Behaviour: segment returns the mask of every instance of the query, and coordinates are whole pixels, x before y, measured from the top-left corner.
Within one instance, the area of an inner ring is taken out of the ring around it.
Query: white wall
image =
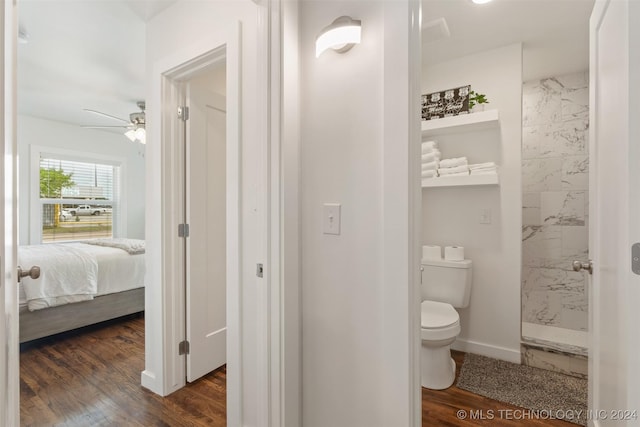
[[[427,67],[423,72],[423,94],[470,84],[473,90],[486,94],[490,102],[486,108],[500,110],[500,129],[481,131],[474,134],[456,135],[437,138],[443,158],[466,155],[471,163],[494,161],[499,164],[500,187],[440,188],[423,190],[423,217],[422,232],[423,244],[465,246],[465,257],[473,261],[473,281],[470,306],[460,310],[462,332],[453,347],[463,350],[520,363],[520,306],[521,240],[521,172],[522,48],[520,43]],[[491,224],[479,224],[481,210],[491,210]]]
[[[179,283],[173,283],[163,276],[162,232],[163,228],[162,219],[154,212],[161,212],[169,190],[163,186],[162,166],[164,161],[160,145],[161,113],[160,73],[166,72],[168,67],[175,67],[218,46],[218,41],[226,41],[239,22],[241,23],[241,75],[242,98],[240,102],[242,125],[242,234],[241,238],[242,256],[242,320],[244,327],[242,331],[243,371],[239,374],[242,381],[242,425],[256,425],[259,410],[257,377],[258,361],[257,313],[256,290],[261,285],[255,274],[256,262],[264,261],[264,255],[261,251],[262,237],[257,220],[262,213],[257,193],[263,184],[260,180],[262,151],[257,133],[259,106],[257,86],[257,19],[258,7],[250,0],[235,1],[180,1],[151,20],[147,26],[148,117],[149,121],[147,149],[147,218],[146,227],[148,247],[147,253],[148,267],[147,271],[145,367],[143,384],[157,393],[164,394],[172,392],[184,382],[184,376],[163,356],[167,350],[177,348],[178,339],[173,343],[164,341],[175,324],[171,317],[164,318],[162,308],[172,302],[164,300],[166,288],[174,288],[176,294],[180,294]],[[241,421],[228,419],[230,425],[238,425]],[[229,376],[227,384],[240,379]],[[232,95],[227,91],[228,106]],[[179,177],[168,177],[168,180],[179,180]]]
[[[302,358],[303,380],[302,410],[304,427],[411,425],[415,420],[412,407],[411,342],[420,342],[412,334],[408,318],[417,309],[408,298],[411,288],[409,277],[410,246],[408,233],[409,207],[409,116],[415,113],[417,129],[418,106],[409,107],[409,2],[325,1],[305,1],[300,3],[301,120],[300,168],[302,281]],[[343,55],[330,51],[315,59],[315,38],[320,30],[342,14],[362,21],[362,43]],[[324,202],[342,204],[341,235],[327,235],[322,232]]]
[[[19,245],[29,244],[29,225],[28,221],[30,209],[30,145],[76,151],[80,153],[103,155],[125,159],[124,165],[126,176],[123,201],[126,205],[126,219],[127,235],[123,237],[144,239],[145,207],[144,195],[145,191],[145,146],[138,143],[133,143],[123,135],[91,129],[82,129],[75,125],[23,115],[19,115],[17,133],[18,142],[19,192]]]

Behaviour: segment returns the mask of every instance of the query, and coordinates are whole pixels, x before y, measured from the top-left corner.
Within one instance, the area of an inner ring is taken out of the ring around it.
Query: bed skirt
[[[19,339],[21,343],[90,325],[104,321],[139,312],[144,311],[144,287],[100,296],[91,300],[33,311],[29,311],[25,308],[20,310],[19,331]]]

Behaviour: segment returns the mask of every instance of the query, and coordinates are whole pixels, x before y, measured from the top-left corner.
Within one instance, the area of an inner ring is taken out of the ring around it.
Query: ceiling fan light
[[[136,138],[140,143],[145,144],[146,142],[146,130],[143,128],[138,128],[137,130],[136,128],[135,135]]]
[[[134,130],[128,130],[124,135],[133,142],[135,142],[136,138],[136,131]]]

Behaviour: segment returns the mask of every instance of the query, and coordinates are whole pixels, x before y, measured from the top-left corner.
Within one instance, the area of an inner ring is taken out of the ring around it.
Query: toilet
[[[422,260],[421,293],[422,298],[421,309],[421,385],[426,388],[437,390],[446,389],[453,384],[455,377],[455,363],[450,354],[450,346],[461,332],[459,315],[455,308],[464,308],[469,305],[472,276],[472,261]]]

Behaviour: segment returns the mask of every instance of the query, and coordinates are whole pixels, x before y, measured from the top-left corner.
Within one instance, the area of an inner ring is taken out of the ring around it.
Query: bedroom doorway
[[[136,12],[133,2],[101,2],[57,1],[21,1],[16,14],[16,109],[17,190],[20,196],[17,201],[17,263],[26,269],[35,264],[42,267],[40,282],[54,285],[37,287],[26,278],[18,289],[15,318],[20,322],[15,344],[27,342],[17,353],[21,367],[35,354],[32,350],[60,344],[73,335],[87,334],[97,323],[144,311],[144,278],[146,265],[142,247],[136,256],[126,250],[88,244],[89,240],[111,238],[143,243],[145,238],[146,148],[144,138],[145,64],[146,38],[144,17]],[[83,377],[77,374],[60,389],[56,384],[25,380],[25,370],[16,365],[15,375],[20,377],[20,408],[24,413],[39,399],[48,401],[47,409],[58,414],[73,413],[77,409],[43,396],[60,395],[73,390]],[[66,252],[65,274],[57,281],[51,280],[52,265],[27,262],[34,249],[53,260],[55,253]],[[118,355],[101,355],[99,373],[116,382],[121,380],[114,370]],[[143,329],[128,339],[136,344],[135,366],[143,367],[145,338]],[[60,358],[71,364],[72,356],[91,350],[87,348],[69,350]],[[100,325],[107,330],[126,318]],[[144,324],[142,315],[130,317]],[[134,140],[127,132],[138,131]],[[82,327],[89,327],[72,333],[67,332]],[[85,300],[68,304],[63,302]]]
[[[169,69],[164,61],[159,94],[159,130],[164,161],[161,175],[167,196],[163,203],[163,261],[165,301],[170,301],[163,314],[168,321],[167,341],[175,344],[165,354],[170,368],[170,388],[163,393],[170,393],[219,368],[227,372],[227,388],[233,397],[238,390],[240,357],[239,345],[240,301],[240,169],[239,62],[236,40],[230,33],[218,47],[187,53]],[[230,406],[227,420],[237,418],[237,408]],[[146,379],[143,372],[143,386]]]

